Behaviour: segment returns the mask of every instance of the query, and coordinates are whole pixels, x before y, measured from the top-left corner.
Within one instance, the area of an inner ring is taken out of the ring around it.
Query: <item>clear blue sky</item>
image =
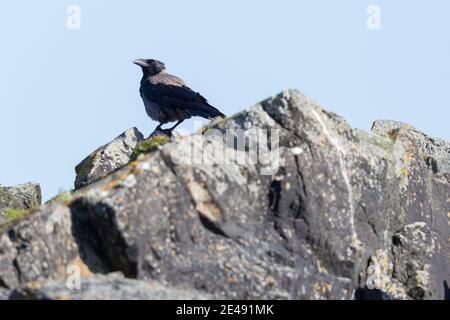
[[[0,183],[10,185],[31,181],[41,182],[45,199],[55,195],[59,189],[69,189],[73,186],[75,165],[97,147],[107,142],[128,128],[136,126],[147,136],[157,124],[147,118],[138,93],[141,71],[130,62],[136,58],[151,57],[165,61],[170,72],[180,76],[227,114],[232,114],[286,88],[297,88],[333,111],[343,116],[355,127],[369,129],[374,119],[385,118],[407,122],[430,134],[449,140],[450,92],[450,2],[446,0],[412,1],[403,0],[283,1],[156,1],[56,0],[38,1],[10,0],[2,1],[0,13],[0,132],[1,136]],[[66,25],[68,6],[73,4],[81,7],[81,30],[69,30]],[[367,8],[374,3],[381,8],[381,30],[367,29]]]

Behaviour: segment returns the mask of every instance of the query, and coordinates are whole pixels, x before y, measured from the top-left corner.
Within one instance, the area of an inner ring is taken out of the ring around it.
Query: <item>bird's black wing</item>
[[[209,104],[205,98],[198,93],[186,86],[170,85],[158,83],[159,84],[154,84],[146,80],[142,85],[141,90],[141,94],[145,96],[148,99],[157,103],[160,107],[168,112],[174,112],[184,114],[186,118],[193,116],[199,116],[210,119],[219,116],[226,116],[217,109]]]

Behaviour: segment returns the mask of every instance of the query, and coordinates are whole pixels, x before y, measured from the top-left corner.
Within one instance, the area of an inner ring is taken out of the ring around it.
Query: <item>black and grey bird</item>
[[[209,104],[207,100],[198,93],[189,88],[183,80],[168,73],[163,62],[152,59],[139,59],[132,62],[142,68],[143,74],[140,87],[140,93],[144,103],[146,111],[149,117],[160,123],[156,129],[170,133],[180,124],[185,120],[195,116],[211,119],[218,117],[226,117],[219,110]],[[162,124],[178,121],[172,128],[165,130],[161,128]]]

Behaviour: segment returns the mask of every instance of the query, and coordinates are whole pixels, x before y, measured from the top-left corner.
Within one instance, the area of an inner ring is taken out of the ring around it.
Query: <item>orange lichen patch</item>
[[[224,245],[220,244],[216,244],[216,250],[217,252],[221,252],[225,250],[226,248]]]
[[[274,285],[276,282],[274,278],[272,278],[274,277],[270,275],[265,278],[265,282],[270,285]]]
[[[387,274],[389,269],[389,258],[387,252],[382,250],[377,250],[376,252],[376,256],[372,257],[372,260],[374,260],[374,262],[378,262],[378,263],[382,268],[384,274]]]
[[[214,222],[222,222],[222,215],[220,210],[214,203],[210,202],[200,202],[202,203],[197,203],[196,208],[197,211],[209,219]]]
[[[412,152],[407,152],[404,159],[406,163],[411,163],[413,161],[414,157]]]
[[[143,170],[139,167],[140,161],[134,160],[136,161],[133,161],[128,164],[128,168],[129,168],[131,173],[135,174],[139,174],[143,173]]]
[[[68,301],[73,300],[73,297],[72,297],[68,295],[63,295],[59,296],[55,296],[54,299],[54,300],[63,301]]]
[[[159,175],[161,172],[160,168],[157,166],[155,166],[151,168],[151,171],[155,174]]]
[[[228,280],[228,283],[232,284],[237,283],[237,279],[233,276],[229,276],[227,280]]]
[[[102,188],[102,191],[108,191],[116,187],[120,184],[120,181],[113,179],[115,180],[112,180],[106,185]]]
[[[313,287],[313,288],[315,292],[316,293],[323,297],[325,295],[330,292],[331,292],[332,286],[331,284],[325,283],[315,283]]]
[[[28,284],[27,286],[31,289],[41,289],[42,287],[42,283],[38,281],[33,281],[29,283]]]
[[[196,205],[196,210],[201,214],[208,219],[213,222],[222,222],[223,218],[221,210],[216,205],[208,192],[203,184],[196,182],[191,171],[187,176],[187,186],[188,190]]]
[[[145,172],[149,171],[153,173],[158,175],[161,173],[161,169],[158,165],[154,165],[152,166],[148,161],[152,155],[148,154],[144,154],[140,156],[138,160],[133,161],[128,164],[128,168],[130,169],[130,173],[131,173],[135,175],[139,175]]]
[[[101,191],[106,192],[104,191],[108,191],[118,186],[128,177],[129,173],[127,172],[122,172],[112,175],[111,180],[111,181],[102,188]]]
[[[121,197],[117,197],[115,200],[115,202],[117,205],[121,205],[125,203],[125,198],[123,196],[119,196]]]

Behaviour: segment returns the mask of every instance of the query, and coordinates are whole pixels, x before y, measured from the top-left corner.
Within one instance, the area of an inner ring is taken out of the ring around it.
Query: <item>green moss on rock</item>
[[[392,153],[394,149],[394,141],[390,139],[392,138],[387,138],[377,134],[371,133],[366,132],[361,130],[357,130],[356,132],[358,137],[361,141],[372,145],[382,149],[389,153]]]
[[[0,204],[1,204],[5,207],[21,207],[22,205],[18,199],[17,199],[9,193],[1,190],[0,188]]]
[[[159,135],[152,137],[143,141],[139,142],[133,152],[130,158],[132,162],[133,161],[135,160],[140,156],[138,155],[149,153],[156,150],[161,146],[170,141],[170,138],[166,136],[162,135]]]
[[[83,160],[80,164],[76,166],[75,170],[77,175],[84,176],[88,175],[94,166],[95,161],[97,157],[96,155],[98,154],[94,153]]]
[[[29,214],[30,210],[23,209],[5,208],[3,212],[7,220],[7,222],[10,222],[23,219],[24,218]]]
[[[72,201],[73,197],[72,193],[69,191],[64,191],[66,192],[62,192],[47,202],[51,204],[60,202],[66,204],[64,205],[69,205]]]

